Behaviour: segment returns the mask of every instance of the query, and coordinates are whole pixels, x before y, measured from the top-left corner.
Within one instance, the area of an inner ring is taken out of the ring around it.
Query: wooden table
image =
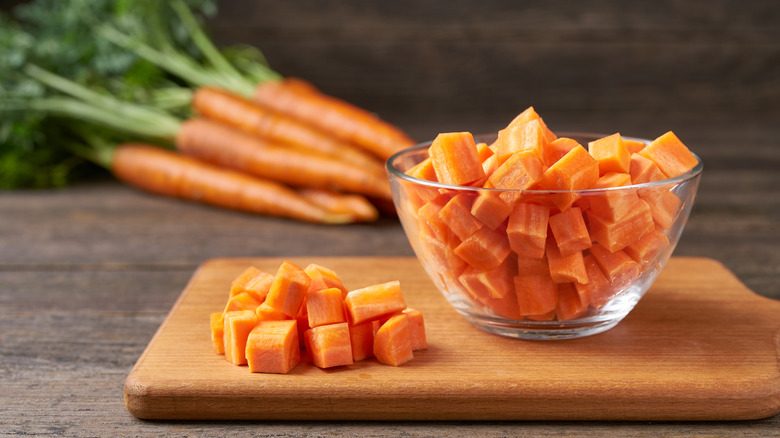
[[[108,180],[85,183],[63,190],[0,192],[0,434],[43,434],[81,436],[198,435],[249,435],[462,436],[486,437],[515,435],[556,436],[571,434],[600,436],[651,435],[704,435],[763,436],[780,434],[780,415],[759,421],[698,423],[510,422],[432,422],[410,423],[312,422],[149,422],[136,419],[126,411],[121,394],[125,378],[198,265],[208,258],[250,256],[413,255],[397,220],[387,217],[374,224],[339,227],[324,227],[236,213],[173,200],[153,197]],[[665,128],[673,129],[703,157],[705,170],[696,205],[675,254],[712,257],[726,264],[752,291],[780,300],[780,153],[777,148],[780,126],[773,118],[740,120],[706,117],[649,118],[640,114],[582,114],[552,113],[545,118],[555,129],[612,132],[617,127],[626,134],[650,136]],[[434,120],[400,120],[400,124],[420,139],[444,128]],[[476,132],[495,129],[495,120],[464,119],[459,122]]]

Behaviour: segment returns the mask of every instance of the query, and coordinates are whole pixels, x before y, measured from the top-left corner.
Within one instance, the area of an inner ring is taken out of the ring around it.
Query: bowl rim
[[[390,176],[421,185],[438,188],[453,190],[507,192],[522,192],[528,194],[586,193],[601,193],[611,191],[618,191],[657,187],[669,185],[676,185],[695,178],[703,172],[703,164],[701,158],[695,153],[691,152],[698,161],[697,165],[689,171],[676,177],[645,183],[614,187],[581,189],[573,190],[560,189],[554,190],[532,189],[512,189],[490,188],[475,186],[454,185],[417,178],[409,175],[397,169],[393,163],[403,156],[427,148],[432,144],[433,140],[429,140],[409,147],[399,151],[388,158],[385,163],[386,170]],[[558,138],[565,137],[572,138],[576,137],[585,138],[593,137],[595,139],[606,137],[608,135],[586,132],[561,132]],[[474,135],[474,139],[478,143],[482,140],[497,138],[497,134]],[[648,144],[651,140],[637,137],[621,136],[623,138]]]

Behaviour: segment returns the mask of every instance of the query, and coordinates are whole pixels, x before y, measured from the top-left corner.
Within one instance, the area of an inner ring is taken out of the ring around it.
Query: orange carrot
[[[402,311],[403,314],[407,315],[410,329],[411,345],[413,351],[424,349],[428,347],[426,335],[423,314],[419,310],[408,308]]]
[[[264,302],[258,306],[255,310],[256,316],[258,321],[264,321],[279,320],[292,319],[288,316]]]
[[[312,126],[342,140],[351,142],[385,160],[398,151],[416,143],[397,128],[366,111],[335,98],[321,93],[312,87],[302,90],[299,78],[294,86],[288,86],[290,79],[280,81],[264,81],[256,88],[253,99],[263,106]]]
[[[186,154],[208,162],[297,187],[309,187],[341,190],[386,199],[391,198],[389,185],[384,174],[347,163],[332,157],[279,146],[217,122],[202,118],[192,118],[183,122],[177,133],[176,142],[177,148]]]
[[[551,279],[557,283],[573,282],[584,283],[588,283],[588,278],[586,268],[584,264],[582,251],[577,251],[566,255],[562,255],[553,239],[549,238],[546,247],[546,255]],[[536,312],[540,314],[545,312]]]
[[[342,291],[337,288],[327,288],[318,290],[308,291],[306,295],[306,305],[309,327],[313,328],[324,325],[346,322],[344,313]]]
[[[630,155],[623,142],[619,132],[612,135],[589,142],[588,147],[589,152],[599,163],[599,170],[601,175],[610,172],[629,173]]]
[[[463,241],[452,252],[468,264],[478,269],[484,270],[488,270],[496,268],[504,261],[511,251],[508,239],[505,230],[492,230],[486,227],[483,227]]]
[[[210,313],[210,323],[212,344],[213,344],[216,354],[223,355],[225,354],[224,341],[224,313],[220,312]]]
[[[654,222],[662,229],[668,229],[672,224],[681,208],[683,202],[674,192],[669,191],[669,187],[660,186],[658,187],[650,187],[639,189],[638,193],[639,197],[649,205]]]
[[[610,251],[613,252],[620,250],[638,240],[654,229],[654,222],[652,216],[651,210],[647,203],[640,199],[636,199],[633,205],[628,209],[628,213],[613,222],[596,215],[590,210],[586,212],[587,220],[591,237],[593,241],[599,243]]]
[[[259,302],[264,301],[267,294],[273,281],[273,275],[260,271],[254,267],[250,267],[232,282],[230,293],[232,297],[241,293],[247,293]]]
[[[673,132],[669,131],[655,139],[638,153],[643,156],[655,162],[663,173],[669,178],[672,178],[683,174],[691,170],[698,164],[698,160]]]
[[[564,138],[559,138],[546,145],[543,150],[543,162],[546,167],[550,167],[564,156],[570,151],[578,146],[582,146],[578,142],[570,138]]]
[[[496,193],[487,191],[483,191],[478,194],[471,207],[471,214],[483,224],[491,229],[495,229],[504,222],[512,210],[512,207],[508,204]]]
[[[239,293],[246,292],[245,288],[248,282],[258,275],[263,272],[253,266],[247,268],[238,276],[231,282],[231,286],[229,294],[231,296],[235,295]]]
[[[373,353],[377,360],[381,363],[394,366],[399,366],[414,358],[411,341],[411,331],[409,325],[408,316],[405,314],[399,314],[390,318],[380,326],[375,334],[374,339]]]
[[[650,182],[664,180],[666,177],[660,169],[655,163],[655,162],[637,153],[631,155],[629,172],[631,177],[631,184],[640,184]]]
[[[509,216],[506,231],[510,246],[513,251],[520,256],[527,257],[540,258],[544,256],[550,209],[542,205],[520,202],[515,205]]]
[[[322,368],[327,368],[352,364],[354,362],[350,337],[349,325],[346,322],[319,326],[307,330],[305,334],[306,338],[305,344],[315,366]]]
[[[632,155],[642,150],[646,146],[645,142],[633,140],[625,138],[622,138],[623,143],[630,155]]]
[[[623,250],[635,261],[644,267],[655,263],[658,255],[661,251],[669,246],[669,241],[665,234],[656,227],[654,230],[648,233],[643,237],[628,246]]]
[[[558,299],[558,286],[549,275],[542,274],[540,275],[519,275],[514,277],[514,284],[520,313],[525,316],[530,315],[541,315],[555,310]]]
[[[512,280],[517,271],[513,260],[508,259],[497,268],[490,270],[482,270],[472,267],[468,267],[459,275],[458,280],[465,288],[468,293],[475,299],[486,304],[491,299],[500,299],[512,294],[513,289]]]
[[[591,246],[591,240],[580,207],[572,207],[549,217],[549,222],[550,228],[560,253],[564,256],[587,249]]]
[[[595,244],[590,248],[590,252],[613,287],[620,287],[626,285],[638,277],[641,271],[640,267],[627,253],[622,250],[611,252],[601,245]]]
[[[265,302],[269,306],[294,319],[298,313],[311,281],[311,279],[303,269],[288,261],[284,261],[277,271]]]
[[[206,163],[153,146],[138,144],[125,144],[120,146],[113,152],[111,167],[112,173],[120,180],[135,187],[157,194],[175,197],[221,207],[259,214],[277,216],[319,223],[347,223],[353,221],[349,216],[329,213],[313,205],[302,198],[292,190],[278,183],[253,177]]]
[[[312,291],[330,288],[338,288],[342,293],[342,298],[346,297],[348,291],[337,274],[333,270],[319,264],[311,263],[303,271],[312,279],[307,293]]]
[[[534,152],[522,151],[510,155],[488,178],[493,188],[518,190],[515,192],[503,192],[499,195],[506,203],[514,203],[521,195],[520,190],[528,189],[541,180],[543,176],[543,165],[541,161]]]
[[[539,115],[532,106],[522,112],[511,121],[508,125],[508,127],[514,126],[528,122],[532,120],[537,120],[540,124],[542,128],[544,139],[547,143],[552,142],[558,138],[547,126]]]
[[[372,319],[376,319],[402,310],[406,308],[406,303],[403,297],[399,280],[369,286],[356,290],[350,291],[345,298],[345,302],[351,323],[355,325]]]
[[[608,221],[614,222],[629,213],[639,199],[636,191],[626,190],[607,190],[596,195],[588,197],[589,212],[602,218]],[[625,186],[631,184],[631,179],[629,173],[624,173],[608,172],[601,177],[592,188],[608,188]]]
[[[237,311],[242,310],[250,310],[254,311],[261,303],[262,301],[258,300],[252,295],[246,292],[243,292],[236,295],[230,297],[223,312]]]
[[[254,311],[250,310],[244,310],[240,311],[224,312],[224,324],[223,331],[225,355],[226,359],[231,363],[235,365],[243,365],[247,363],[246,352],[246,345],[248,336],[257,323],[256,315]]]
[[[228,91],[206,86],[198,88],[193,95],[192,104],[195,111],[205,117],[237,128],[275,143],[292,146],[304,150],[336,157],[346,162],[377,171],[382,171],[381,162],[374,156],[301,123],[295,119],[275,113],[246,98]]]
[[[443,133],[436,136],[429,149],[430,158],[438,180],[443,183],[457,185],[468,185],[484,179],[485,175],[473,137],[470,133],[464,132],[457,133]]]
[[[462,240],[467,238],[483,226],[482,222],[478,220],[475,216],[471,214],[471,208],[475,197],[465,193],[460,193],[449,200],[445,206],[438,213],[439,217],[458,238]]]
[[[511,124],[506,128],[499,132],[494,151],[499,163],[503,163],[509,156],[519,152],[531,152],[541,159],[545,142],[545,137],[540,119],[534,119],[526,122]]]
[[[558,285],[558,299],[555,312],[556,316],[559,321],[565,321],[575,319],[585,315],[588,309],[588,303],[583,302],[579,293],[573,283],[562,283]]]
[[[339,193],[331,190],[323,189],[309,188],[307,189],[299,189],[298,194],[304,199],[314,205],[330,213],[347,216],[353,219],[354,222],[370,222],[374,221],[378,218],[379,213],[376,207],[362,195],[355,194]]]
[[[262,321],[249,333],[246,345],[246,354],[248,367],[251,372],[285,374],[292,370],[300,361],[300,352],[296,320],[280,320],[278,321]]]
[[[374,331],[373,326],[373,321],[367,321],[363,323],[349,326],[349,331],[353,361],[359,361],[373,356]]]

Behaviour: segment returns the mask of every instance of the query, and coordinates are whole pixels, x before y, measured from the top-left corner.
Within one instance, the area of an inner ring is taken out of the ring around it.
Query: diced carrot
[[[466,268],[461,274],[458,279],[472,297],[479,300],[483,297],[488,297],[496,299],[500,299],[513,290],[512,279],[516,272],[515,263],[511,260],[507,259],[497,268],[485,271],[471,267]]]
[[[657,226],[663,229],[669,229],[677,216],[683,203],[683,201],[674,193],[668,190],[668,187],[650,187],[640,189],[638,193],[641,199],[647,202],[650,207],[653,219]]]
[[[276,320],[274,321],[263,321],[258,323],[249,334],[246,344],[246,354],[248,367],[251,372],[285,374],[292,370],[300,361],[300,350],[296,320]]]
[[[311,282],[307,291],[318,290],[330,288],[335,288],[340,289],[344,298],[348,291],[338,276],[333,270],[317,264],[310,264],[303,270],[311,278]]]
[[[548,275],[550,274],[548,263],[546,258],[541,258],[518,256],[517,259],[517,275],[533,275],[544,274]]]
[[[638,153],[643,156],[655,162],[667,178],[672,178],[683,174],[691,170],[698,164],[698,160],[673,132],[669,131],[655,139]]]
[[[230,296],[236,295],[239,293],[246,292],[245,287],[247,283],[257,275],[261,273],[259,269],[253,266],[247,268],[238,276],[231,282]]]
[[[295,318],[303,301],[311,281],[311,279],[303,269],[288,261],[284,261],[278,270],[265,301],[268,305],[290,317]]]
[[[627,246],[624,250],[631,258],[642,266],[646,266],[655,262],[658,255],[670,245],[666,234],[657,228],[654,229],[638,240]]]
[[[399,366],[413,359],[413,354],[411,342],[411,332],[407,314],[399,314],[388,319],[377,331],[374,337],[373,353],[377,360],[381,363],[394,366]]]
[[[562,256],[553,238],[548,240],[546,247],[546,255],[551,279],[556,283],[574,282],[583,283],[588,283],[588,278],[585,266],[583,262],[583,255],[582,251],[578,251]],[[536,312],[540,314],[545,312]]]
[[[587,249],[591,246],[591,240],[580,207],[572,207],[549,217],[549,222],[550,228],[560,253],[563,256]]]
[[[267,303],[262,303],[256,308],[255,313],[258,321],[283,320],[292,318],[287,315],[274,308],[270,307]]]
[[[212,344],[213,344],[216,354],[223,355],[225,354],[224,341],[224,314],[220,312],[210,314],[210,323]]]
[[[439,212],[439,217],[458,238],[462,240],[467,238],[484,225],[470,212],[475,198],[472,194],[460,193],[451,198],[443,208]]]
[[[587,284],[577,283],[573,283],[580,296],[580,299],[583,305],[591,305],[597,308],[601,307],[611,298],[609,281],[604,275],[595,259],[590,253],[583,257],[583,261],[585,266],[587,275],[589,280]]]
[[[482,142],[476,145],[478,157],[480,162],[484,163],[488,158],[494,155],[494,152],[486,143]]]
[[[515,124],[511,124],[503,130],[499,131],[495,149],[495,153],[499,163],[503,163],[508,157],[517,153],[532,153],[541,160],[545,139],[544,132],[539,119],[533,119],[526,122]]]
[[[651,160],[637,153],[631,155],[630,166],[630,170],[629,170],[631,182],[633,184],[641,184],[649,182],[660,181],[667,178],[666,177],[657,165]]]
[[[417,213],[421,229],[429,229],[434,237],[441,239],[445,239],[451,231],[444,221],[441,220],[439,213],[452,197],[448,194],[440,194],[438,196],[419,208]]]
[[[551,321],[556,319],[556,310],[552,310],[552,311],[542,314],[525,315],[525,318],[530,320],[539,321]]]
[[[600,193],[587,196],[588,200],[589,212],[611,222],[615,221],[629,213],[639,199],[635,190],[606,190]],[[592,188],[606,189],[625,186],[631,184],[630,174],[626,173],[622,173],[610,172],[599,178]]]
[[[504,189],[521,190],[528,189],[541,180],[543,173],[543,166],[541,161],[535,153],[526,151],[521,151],[510,155],[488,178],[494,188]]]
[[[641,268],[627,253],[622,250],[611,252],[599,244],[595,244],[590,248],[590,252],[609,281],[613,288],[620,287],[628,284],[637,278],[640,274]]]
[[[313,328],[324,325],[346,322],[346,318],[344,314],[342,290],[335,288],[327,288],[329,289],[311,290],[306,294],[306,304],[308,319],[308,325]]]
[[[530,203],[520,202],[515,204],[509,216],[506,230],[509,243],[511,249],[520,256],[529,257],[540,258],[544,256],[550,210],[549,207]]]
[[[625,138],[622,138],[623,144],[629,153],[631,155],[632,155],[642,150],[646,145],[644,142]]]
[[[297,325],[299,342],[300,346],[305,348],[305,332],[310,328],[308,322],[308,317],[304,299],[304,303],[299,310],[299,312],[294,319],[297,321]]]
[[[540,275],[531,275],[515,276],[513,281],[520,313],[525,316],[530,315],[542,315],[555,310],[558,298],[558,286],[549,275],[542,274]]]
[[[504,261],[511,251],[511,250],[505,230],[492,230],[486,227],[483,227],[463,241],[453,250],[454,254],[473,267],[482,270],[488,270],[496,268]]]
[[[482,163],[483,170],[486,176],[486,177],[492,174],[498,167],[501,164],[498,159],[498,155],[494,154],[485,159]],[[482,185],[485,186],[485,184]]]
[[[419,310],[409,308],[402,310],[402,313],[407,315],[410,330],[411,346],[413,351],[424,349],[428,347],[423,314]]]
[[[416,178],[434,182],[438,181],[432,162],[431,158],[428,157],[405,172],[408,175]]]
[[[485,176],[473,137],[469,132],[459,132],[457,133],[444,133],[437,136],[432,143],[429,149],[430,156],[438,181],[448,184],[459,185],[467,185],[484,178]]]
[[[578,146],[582,146],[578,142],[570,138],[563,137],[555,140],[546,145],[543,150],[543,162],[546,167],[550,167],[564,156],[570,151]]]
[[[479,193],[471,207],[471,214],[487,227],[495,230],[498,226],[502,224],[509,215],[513,208],[503,200],[496,192],[484,191]]]
[[[541,124],[542,128],[543,136],[546,142],[551,142],[557,139],[557,137],[547,126],[542,119],[538,114],[533,107],[529,107],[517,116],[509,123],[508,127],[510,127],[528,122],[532,120],[537,120]]]
[[[467,266],[466,262],[453,252],[453,244],[456,247],[460,243],[454,233],[452,238],[443,240],[424,231],[419,234],[420,240],[421,248],[427,259],[430,263],[434,264],[437,271],[442,272],[450,273],[456,276]]]
[[[350,337],[349,325],[345,322],[334,324],[324,325],[312,328],[306,331],[306,348],[310,355],[314,365],[320,368],[328,368],[338,366],[350,365],[354,362]]]
[[[363,288],[351,291],[347,295],[345,302],[350,321],[354,325],[359,324],[365,321],[378,318],[405,309],[407,306],[402,294],[400,283],[399,281],[392,281],[384,283],[368,286]]]
[[[612,135],[589,142],[588,147],[589,152],[599,163],[599,170],[601,175],[610,172],[629,173],[630,155],[623,142],[619,132]]]
[[[654,229],[654,223],[650,209],[647,203],[641,199],[637,199],[634,205],[630,208],[628,213],[616,221],[610,221],[603,219],[599,216],[592,214],[592,209],[586,213],[591,239],[600,244],[612,252],[620,250],[636,241]]]
[[[580,293],[578,292],[574,283],[562,283],[558,285],[558,299],[556,309],[556,316],[559,321],[566,321],[582,317],[587,313],[588,307],[588,303],[584,303],[581,298]]]
[[[246,352],[246,345],[249,334],[256,325],[257,321],[255,312],[250,310],[242,310],[240,311],[230,311],[224,313],[224,324],[223,331],[225,355],[227,361],[235,365],[244,365],[247,363]]]
[[[374,334],[373,323],[375,321],[367,321],[360,324],[349,326],[350,339],[351,343],[352,357],[355,362],[368,358],[373,357],[373,350]]]
[[[599,178],[599,164],[587,151],[583,146],[576,145],[548,168],[544,172],[543,176],[538,185],[541,190],[578,190],[591,188]],[[559,210],[566,210],[574,201],[576,196],[572,193],[560,193],[553,195],[542,195],[552,199],[552,201]]]
[[[242,292],[229,298],[224,311],[225,312],[244,310],[250,310],[254,311],[261,303],[261,301],[259,301],[252,295],[246,292]]]

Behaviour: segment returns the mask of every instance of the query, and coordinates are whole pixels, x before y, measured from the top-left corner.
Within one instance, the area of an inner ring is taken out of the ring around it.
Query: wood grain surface
[[[523,341],[485,333],[470,325],[447,304],[414,257],[368,257],[310,258],[288,259],[302,267],[315,262],[335,270],[349,290],[400,279],[407,303],[424,313],[429,349],[416,352],[415,359],[399,367],[384,366],[372,359],[324,370],[304,361],[286,375],[253,374],[244,366],[234,366],[213,352],[207,315],[224,307],[231,280],[250,266],[273,273],[285,259],[210,259],[199,268],[125,382],[125,406],[135,416],[148,419],[357,420],[741,420],[765,418],[780,413],[780,346],[780,302],[756,296],[715,260],[700,258],[673,258],[635,310],[614,329],[598,335],[565,341]]]

